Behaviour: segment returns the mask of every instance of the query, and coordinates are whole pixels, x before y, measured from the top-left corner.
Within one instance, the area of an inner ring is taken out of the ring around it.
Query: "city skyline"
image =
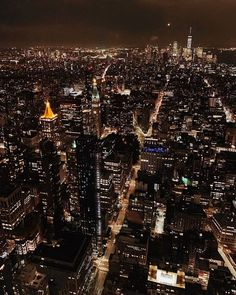
[[[196,0],[192,1],[184,0],[177,1],[169,0],[165,1],[143,0],[131,0],[127,1],[115,0],[87,1],[83,0],[77,1],[73,0],[45,1],[13,1],[9,2],[4,0],[1,5],[0,20],[0,47],[17,46],[35,46],[39,45],[56,46],[112,46],[141,46],[151,42],[159,44],[163,46],[174,40],[183,45],[190,26],[193,26],[194,44],[198,46],[221,47],[236,47],[234,28],[236,24],[234,13],[236,9],[236,3],[232,0],[220,0],[216,2],[212,0]]]
[[[234,31],[236,0],[1,0],[0,21],[0,295],[227,295],[236,295],[236,40]]]

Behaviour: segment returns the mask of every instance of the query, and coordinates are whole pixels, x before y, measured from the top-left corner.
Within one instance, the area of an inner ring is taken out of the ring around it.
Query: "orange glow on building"
[[[51,103],[47,100],[45,104],[46,105],[44,114],[41,116],[41,119],[53,119],[57,117],[57,114],[54,114],[51,108],[50,104]]]

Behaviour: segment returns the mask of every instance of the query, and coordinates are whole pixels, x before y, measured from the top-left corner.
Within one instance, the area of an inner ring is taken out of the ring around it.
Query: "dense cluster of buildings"
[[[103,50],[89,50],[77,48],[32,48],[28,50],[9,49],[0,51],[0,289],[0,295],[37,295],[102,294],[106,295],[157,294],[236,294],[236,164],[236,147],[235,103],[236,81],[232,67],[217,63],[215,55],[202,48],[193,48],[191,29],[186,48],[180,48],[177,42],[165,49],[160,49],[156,46],[148,46],[144,49],[126,48]]]

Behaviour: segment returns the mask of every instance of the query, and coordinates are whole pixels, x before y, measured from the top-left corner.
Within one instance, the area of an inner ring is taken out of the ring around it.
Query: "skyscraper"
[[[101,176],[101,158],[100,145],[99,141],[96,136],[92,135],[80,135],[76,141],[77,160],[78,174],[78,186],[80,201],[80,211],[81,229],[84,234],[92,235],[93,239],[93,246],[96,252],[100,255],[102,243],[101,238],[102,233],[101,216],[100,184]]]
[[[73,139],[73,141],[70,145],[67,150],[67,159],[68,179],[69,198],[70,214],[75,217],[79,215],[79,201],[78,180],[78,175],[77,158],[76,147],[76,143]]]
[[[192,48],[192,27],[190,27],[190,29],[187,41],[187,49],[191,50]]]
[[[65,129],[66,134],[74,135],[75,134],[80,134],[82,131],[82,117],[81,104],[81,100],[79,97],[75,97],[71,98],[65,98],[60,101],[60,110],[61,118],[60,116],[61,122],[62,124]]]
[[[55,234],[59,233],[60,227],[60,221],[62,217],[62,212],[60,211],[61,207],[61,203],[60,168],[61,163],[55,145],[51,140],[45,139],[40,143],[42,162],[41,188],[40,191],[42,198],[43,212],[48,224],[52,226]]]
[[[58,127],[58,115],[53,113],[52,108],[51,110],[50,102],[47,100],[45,104],[46,105],[45,108],[44,114],[40,117],[40,121],[42,128],[42,136],[43,138],[47,138],[52,140],[58,145],[59,138]]]
[[[100,103],[100,99],[99,92],[98,92],[96,79],[93,79],[93,83],[92,100],[92,113],[94,128],[94,134],[96,134],[98,138],[100,138],[102,130],[101,129],[101,116]]]

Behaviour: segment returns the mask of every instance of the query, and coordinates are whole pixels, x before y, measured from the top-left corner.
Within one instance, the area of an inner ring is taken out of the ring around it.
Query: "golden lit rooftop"
[[[50,104],[51,103],[47,100],[45,104],[46,105],[45,107],[45,111],[43,115],[42,114],[41,119],[53,119],[57,117],[57,114],[54,114],[51,108]]]

